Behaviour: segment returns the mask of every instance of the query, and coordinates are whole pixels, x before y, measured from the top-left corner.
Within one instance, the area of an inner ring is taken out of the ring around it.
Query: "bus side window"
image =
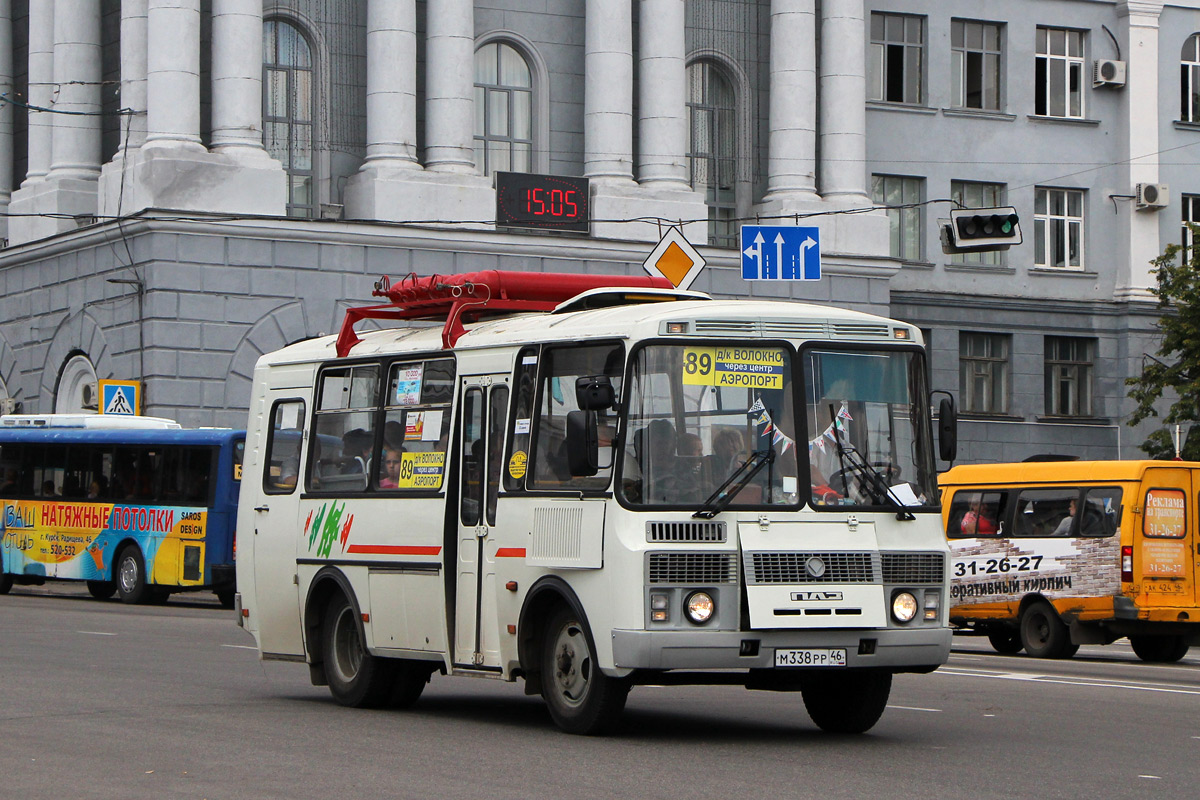
[[[265,492],[279,494],[294,492],[299,475],[301,442],[303,430],[304,404],[303,400],[285,400],[276,403],[271,414],[271,426],[264,463],[263,486]]]
[[[1085,496],[1079,531],[1080,536],[1103,537],[1115,535],[1120,523],[1122,491],[1119,487],[1104,487],[1088,490]]]

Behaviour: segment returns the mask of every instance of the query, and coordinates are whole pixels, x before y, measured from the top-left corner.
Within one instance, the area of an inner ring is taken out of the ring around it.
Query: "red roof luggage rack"
[[[336,342],[337,357],[345,357],[360,340],[352,327],[362,319],[445,319],[442,337],[443,347],[450,349],[465,331],[464,324],[486,315],[525,311],[550,311],[560,304],[588,290],[604,288],[651,289],[675,289],[670,282],[661,277],[532,272],[510,272],[487,270],[473,273],[419,277],[412,272],[393,286],[385,275],[376,285],[372,296],[388,298],[387,304],[348,309]]]

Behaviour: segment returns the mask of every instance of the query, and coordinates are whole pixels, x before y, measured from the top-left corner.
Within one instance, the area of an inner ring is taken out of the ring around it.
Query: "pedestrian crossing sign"
[[[140,414],[140,381],[99,380],[101,402],[99,408],[101,414],[132,416]]]

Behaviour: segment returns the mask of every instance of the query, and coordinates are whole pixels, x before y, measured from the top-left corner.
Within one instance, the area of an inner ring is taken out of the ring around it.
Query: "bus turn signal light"
[[[1127,545],[1121,547],[1121,581],[1130,583],[1133,582],[1133,561],[1132,563],[1133,550],[1132,546]]]

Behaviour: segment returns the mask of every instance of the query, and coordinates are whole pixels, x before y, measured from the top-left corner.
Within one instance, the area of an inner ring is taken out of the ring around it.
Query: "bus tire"
[[[843,734],[863,734],[876,724],[885,710],[890,693],[892,674],[884,672],[834,673],[830,672],[813,672],[802,675],[800,682],[801,692],[806,710],[815,724],[825,732]]]
[[[0,595],[8,594],[13,584],[13,580],[11,575],[0,573]]]
[[[1068,628],[1061,620],[1052,606],[1044,601],[1036,601],[1028,606],[1021,616],[1020,625],[1020,636],[1023,648],[1029,656],[1037,658],[1069,658],[1078,650],[1078,646],[1072,645]]]
[[[1018,653],[1023,649],[1023,645],[1020,634],[1018,630],[1012,630],[1006,629],[1001,631],[995,631],[988,633],[988,639],[992,646],[998,653],[1010,655]]]
[[[228,589],[219,589],[214,592],[222,608],[227,609],[234,609],[235,592],[233,588]]]
[[[563,605],[552,613],[544,630],[541,652],[541,692],[554,723],[566,733],[585,735],[600,735],[611,732],[619,721],[625,705],[630,686],[628,681],[606,677],[597,663],[592,637],[582,615]]]
[[[116,591],[116,582],[112,581],[96,580],[87,580],[86,584],[90,595],[97,600],[106,600],[112,597]]]
[[[422,662],[410,660],[402,660],[395,663],[393,681],[387,703],[389,707],[399,709],[410,708],[417,702],[430,678],[432,673],[431,668]]]
[[[139,548],[135,545],[129,544],[121,551],[116,563],[116,591],[122,602],[129,604],[140,604],[148,602],[151,598],[151,588],[146,581],[145,564]]]
[[[366,651],[354,606],[339,592],[330,600],[322,627],[322,649],[325,672],[331,694],[340,705],[359,708],[375,708],[384,704],[391,690],[394,670],[392,660],[373,656]]]
[[[1174,663],[1183,658],[1189,650],[1189,646],[1182,636],[1158,636],[1136,635],[1129,637],[1131,646],[1135,654],[1143,661],[1154,663]]]

